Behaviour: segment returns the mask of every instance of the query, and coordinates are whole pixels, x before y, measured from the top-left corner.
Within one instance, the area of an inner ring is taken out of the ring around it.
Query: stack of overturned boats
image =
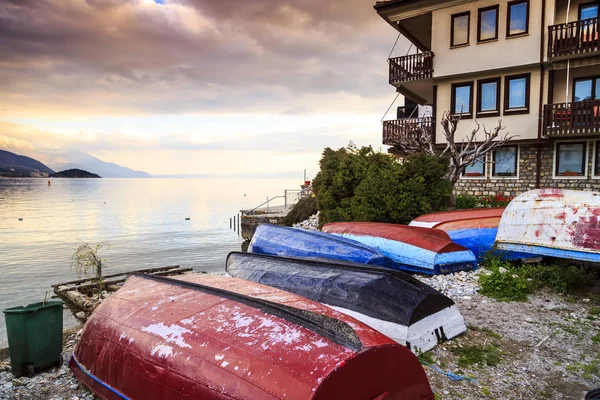
[[[258,226],[247,253],[229,253],[225,269],[231,277],[206,275],[171,278],[140,275],[130,277],[120,290],[102,302],[88,321],[69,364],[77,377],[102,399],[379,399],[434,399],[425,373],[413,352],[423,352],[466,331],[465,321],[452,300],[403,271],[435,274],[474,269],[485,254],[497,246],[508,259],[547,256],[600,262],[600,193],[552,189],[527,192],[514,199],[505,209],[466,210],[430,214],[416,218],[409,226],[374,223],[334,223],[325,225],[322,233],[270,225]]]

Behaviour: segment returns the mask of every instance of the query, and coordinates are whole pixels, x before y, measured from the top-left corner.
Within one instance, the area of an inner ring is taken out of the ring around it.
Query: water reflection
[[[82,241],[93,244],[103,241],[110,243],[110,249],[103,253],[107,266],[107,274],[168,265],[179,265],[207,271],[224,270],[226,254],[240,248],[242,239],[229,228],[229,219],[241,209],[250,208],[264,201],[265,196],[281,194],[285,188],[295,188],[295,181],[286,180],[180,179],[53,179],[50,187],[45,179],[0,179],[0,309],[42,300],[52,284],[74,279],[74,273],[71,269],[71,256]],[[5,325],[0,323],[0,346],[5,345]],[[65,313],[65,326],[75,324],[69,313]]]

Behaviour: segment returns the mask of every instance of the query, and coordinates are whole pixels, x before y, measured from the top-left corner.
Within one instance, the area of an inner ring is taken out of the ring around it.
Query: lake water
[[[0,310],[43,300],[46,293],[53,295],[51,284],[77,279],[71,267],[71,257],[81,242],[95,244],[104,241],[110,243],[110,249],[101,251],[101,257],[106,259],[105,274],[170,265],[179,265],[201,271],[223,271],[227,252],[241,250],[242,239],[229,228],[229,219],[242,209],[254,207],[265,201],[267,196],[283,195],[284,189],[298,189],[301,182],[287,179],[52,179],[49,187],[46,179],[16,179],[0,178]],[[75,326],[76,321],[67,310],[64,315],[65,327]],[[7,345],[4,321],[0,325],[0,347]]]

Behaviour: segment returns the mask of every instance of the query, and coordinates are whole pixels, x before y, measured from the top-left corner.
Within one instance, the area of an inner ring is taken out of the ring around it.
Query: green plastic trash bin
[[[15,377],[19,377],[23,375],[33,376],[35,370],[62,364],[62,343],[63,301],[49,301],[31,304],[27,306],[14,307],[4,310],[12,372]]]

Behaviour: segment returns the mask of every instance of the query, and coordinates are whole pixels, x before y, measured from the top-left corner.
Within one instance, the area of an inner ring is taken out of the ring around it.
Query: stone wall
[[[472,179],[464,178],[457,182],[454,193],[458,195],[464,194],[477,196],[494,195],[500,193],[505,196],[515,196],[525,191],[536,188],[536,144],[519,144],[519,171],[518,178],[507,177],[497,178],[491,178],[491,164],[486,165],[487,178]],[[540,187],[553,188],[566,188],[584,190],[600,190],[600,179],[593,178],[593,161],[595,141],[591,139],[588,143],[588,173],[586,178],[553,179],[554,157],[554,141],[545,140],[542,146],[541,154]]]

